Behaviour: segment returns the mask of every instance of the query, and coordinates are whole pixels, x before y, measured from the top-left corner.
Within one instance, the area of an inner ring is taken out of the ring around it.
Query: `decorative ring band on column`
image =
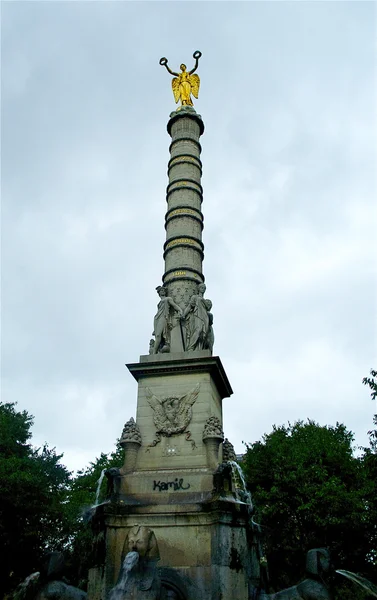
[[[196,188],[191,185],[180,185],[175,187],[167,192],[166,196],[166,200],[168,203],[170,195],[177,191],[182,190],[187,190],[196,192],[199,196],[201,204],[203,201],[203,194]]]
[[[199,210],[189,205],[180,205],[173,208],[168,209],[165,216],[166,220],[167,220],[172,216],[176,214],[178,215],[181,213],[185,213],[187,212],[196,215],[199,220],[204,221],[204,217],[203,213]]]
[[[173,246],[169,247],[167,247],[163,254],[163,259],[165,259],[169,252],[173,251],[177,248],[184,247],[189,248],[197,252],[199,255],[202,261],[204,260],[204,252],[197,246],[192,242],[187,241],[183,241],[177,240]],[[187,238],[182,238],[185,239]]]
[[[173,247],[178,243],[184,243],[190,245],[195,243],[198,244],[200,250],[204,251],[204,245],[202,241],[195,237],[190,235],[176,235],[166,240],[163,247],[165,251],[169,248]]]
[[[172,191],[172,189],[171,191],[172,186],[177,185],[185,187],[187,187],[187,184],[193,184],[198,187],[198,191],[201,195],[202,197],[203,193],[203,189],[200,183],[200,182],[190,178],[183,178],[181,179],[177,179],[169,182],[168,187],[167,185],[166,191],[167,195]]]
[[[187,211],[183,211],[178,214],[170,214],[172,215],[166,217],[165,224],[165,229],[166,229],[168,225],[173,219],[183,217],[187,217],[194,220],[199,223],[201,227],[201,231],[203,231],[204,225],[202,219],[196,214],[191,214]]]
[[[163,278],[163,282],[167,276],[173,273],[175,273],[176,277],[180,276],[182,277],[186,276],[186,271],[189,272],[194,273],[194,277],[196,275],[203,280],[204,283],[205,279],[205,278],[203,274],[199,271],[191,267],[186,267],[181,269],[173,268],[175,269],[170,269],[164,273]]]
[[[179,159],[182,159],[191,158],[198,162],[198,167],[199,165],[201,169],[202,167],[202,162],[199,157],[189,153],[186,153],[182,154],[176,155],[169,160],[168,165],[168,169],[170,169],[172,165],[175,161],[179,162]]]
[[[202,150],[201,143],[200,145],[199,141],[193,138],[184,136],[186,137],[184,137],[174,138],[171,143],[169,147],[169,150],[170,154],[172,150],[174,144],[181,142],[187,141],[192,142],[198,147],[199,153],[200,154]]]
[[[199,177],[203,176],[202,175],[202,170],[199,164],[192,159],[179,159],[181,160],[175,162],[169,167],[168,168],[167,173],[169,177],[170,173],[170,172],[172,168],[178,165],[183,164],[189,164],[195,167],[199,170]]]

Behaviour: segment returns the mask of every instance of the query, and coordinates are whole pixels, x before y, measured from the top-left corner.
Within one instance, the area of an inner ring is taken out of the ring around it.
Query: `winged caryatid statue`
[[[199,59],[202,55],[200,51],[195,51],[193,55],[195,62],[194,68],[188,72],[185,64],[180,64],[181,73],[176,73],[169,68],[167,59],[164,57],[160,59],[160,65],[165,66],[169,73],[175,76],[172,81],[172,88],[176,104],[180,100],[182,106],[194,106],[191,98],[191,94],[196,98],[198,98],[200,83],[200,79],[198,75],[194,73],[198,66]]]
[[[187,393],[181,396],[171,396],[159,399],[150,389],[146,388],[147,401],[154,411],[154,415],[153,419],[158,433],[168,436],[184,432],[191,420],[192,416],[192,407],[196,400],[199,393],[200,385],[199,383]]]

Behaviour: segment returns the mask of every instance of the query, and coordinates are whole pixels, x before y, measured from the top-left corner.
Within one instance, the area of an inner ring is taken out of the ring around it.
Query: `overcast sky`
[[[58,2],[2,2],[2,401],[15,402],[35,416],[33,443],[55,446],[69,469],[82,468],[102,452],[111,452],[124,424],[136,411],[137,385],[124,365],[147,353],[163,270],[165,195],[169,141],[165,126],[174,104],[169,74],[158,63],[164,55],[175,70],[183,60],[190,69],[196,48],[204,53],[200,62],[201,91],[195,106],[207,127],[202,138],[206,296],[214,302],[215,354],[221,357],[235,394],[224,402],[224,430],[238,452],[277,425],[309,417],[323,425],[341,422],[355,433],[355,445],[366,445],[375,407],[361,380],[376,363],[376,180],[373,172],[376,162],[376,3],[366,2]]]

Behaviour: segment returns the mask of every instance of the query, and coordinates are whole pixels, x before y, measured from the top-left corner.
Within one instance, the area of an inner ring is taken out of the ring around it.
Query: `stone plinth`
[[[136,424],[131,420],[125,426],[125,436],[141,436],[141,444],[131,456],[135,461],[133,472],[129,470],[130,461],[117,473],[111,502],[99,507],[96,518],[104,520],[106,535],[106,548],[102,579],[94,585],[100,597],[105,597],[116,582],[120,570],[123,547],[128,531],[135,525],[151,528],[156,536],[160,558],[159,569],[162,582],[180,590],[182,600],[248,600],[249,564],[246,523],[249,517],[249,507],[221,489],[229,490],[231,486],[218,486],[219,474],[214,485],[214,472],[222,460],[222,400],[233,393],[220,359],[211,356],[209,350],[189,353],[176,353],[141,356],[140,362],[126,365],[138,383],[138,394]],[[93,570],[92,579],[98,578],[98,570]]]
[[[108,592],[118,577],[123,545],[129,528],[137,523],[153,530],[158,543],[160,557],[159,568],[161,575],[175,579],[184,600],[248,600],[251,565],[247,534],[247,523],[249,516],[246,505],[215,499],[210,495],[207,500],[200,503],[186,504],[182,501],[186,492],[182,491],[181,502],[175,493],[174,503],[169,496],[161,494],[157,505],[119,504],[103,505],[107,528],[106,542],[107,546],[104,590]]]
[[[202,438],[206,420],[214,415],[222,424],[222,400],[233,392],[219,357],[211,357],[209,350],[188,353],[164,354],[142,356],[139,363],[126,365],[138,383],[137,422],[142,438],[142,446],[137,456],[135,471],[194,468],[215,468],[214,464],[208,465],[208,453]],[[175,433],[181,424],[182,431]],[[190,395],[196,396],[190,401]],[[159,431],[158,420],[161,426]],[[221,453],[219,459],[221,463]]]

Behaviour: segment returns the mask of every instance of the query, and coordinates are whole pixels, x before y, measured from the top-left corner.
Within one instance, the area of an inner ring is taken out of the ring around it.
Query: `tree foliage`
[[[369,432],[369,447],[361,449],[363,454],[355,456],[353,450],[353,434],[343,425],[321,426],[312,421],[276,426],[258,442],[247,445],[243,466],[257,512],[254,519],[262,524],[268,560],[272,591],[294,585],[304,574],[305,556],[308,549],[320,546],[330,547],[335,567],[357,572],[377,582],[377,414],[372,421],[376,427]],[[61,456],[46,445],[37,449],[31,445],[32,416],[25,411],[17,411],[14,404],[0,403],[0,544],[4,557],[0,564],[0,597],[37,569],[44,553],[49,550],[64,550],[67,558],[69,578],[74,585],[84,585],[91,562],[92,534],[87,518],[96,500],[97,484],[103,470],[122,464],[123,452],[118,442],[113,452],[101,455],[74,476],[60,462]],[[364,595],[337,580],[335,598],[361,600]],[[362,381],[370,390],[372,399],[377,400],[377,371],[372,370]],[[106,478],[104,479],[98,502],[105,501]]]
[[[370,372],[371,377],[363,377],[362,383],[370,388],[371,392],[371,399],[377,401],[377,371],[372,369]],[[369,431],[368,433],[370,440],[370,450],[375,453],[377,453],[377,418],[377,414],[374,413],[373,422],[376,427],[376,429]]]
[[[33,448],[30,442],[33,419],[26,411],[18,412],[13,404],[0,402],[0,545],[4,556],[0,564],[0,598],[7,590],[36,569],[43,553],[52,548],[61,550],[67,542],[69,523],[65,516],[64,508],[67,498],[70,473],[60,462],[61,456],[46,445],[41,448]]]
[[[310,420],[305,423],[300,421],[292,425],[276,427],[259,442],[248,445],[244,463],[248,484],[257,508],[256,518],[261,524],[264,531],[272,588],[276,590],[292,585],[304,574],[305,554],[310,548],[325,546],[330,548],[335,567],[370,575],[373,566],[369,560],[372,543],[370,533],[370,521],[366,504],[366,477],[363,460],[354,456],[352,445],[354,435],[338,422],[335,427],[321,426]]]
[[[369,553],[369,559],[375,568],[375,580],[377,584],[377,414],[374,414],[373,421],[375,428],[368,432],[369,438],[369,447],[364,449],[363,458],[364,468],[366,476],[366,502],[368,515],[368,519],[370,527],[371,549]],[[368,386],[371,392],[371,399],[376,401],[377,397],[377,371],[371,369],[369,377],[365,377],[362,381],[364,385]]]
[[[87,468],[79,471],[71,483],[68,496],[68,508],[71,534],[69,548],[67,548],[67,573],[71,581],[78,585],[84,585],[87,579],[88,570],[91,566],[91,556],[93,536],[90,525],[91,509],[95,503],[98,485],[101,479],[102,483],[99,490],[98,504],[105,500],[106,492],[106,479],[100,478],[101,474],[108,468],[121,466],[123,461],[123,451],[118,441],[115,451],[108,454],[101,453],[100,457],[91,462]]]
[[[13,588],[27,576],[38,569],[43,556],[49,550],[64,550],[67,564],[67,574],[72,584],[84,586],[89,566],[92,541],[92,532],[86,516],[95,503],[97,485],[103,469],[122,465],[122,450],[118,442],[115,451],[107,455],[103,453],[86,468],[80,471],[74,477],[60,462],[61,456],[47,446],[35,449],[30,442],[33,417],[25,411],[17,411],[14,403],[0,403],[0,544],[4,557],[0,564],[0,597]],[[106,480],[103,480],[99,502],[105,499]]]

